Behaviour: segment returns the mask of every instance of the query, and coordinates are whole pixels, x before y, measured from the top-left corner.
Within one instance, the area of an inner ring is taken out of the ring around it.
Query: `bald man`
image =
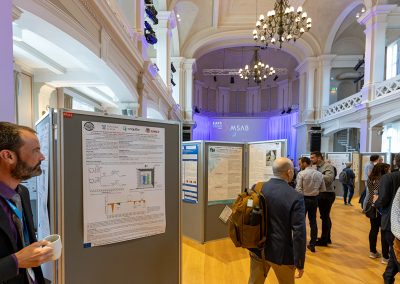
[[[279,283],[291,284],[289,283],[295,283],[295,278],[301,278],[304,272],[304,267],[306,247],[306,238],[305,209],[303,195],[287,184],[292,180],[294,173],[293,163],[288,158],[277,158],[273,164],[273,176],[269,181],[264,184],[262,191],[266,199],[267,209],[267,239],[265,253],[266,262],[265,262],[267,274],[272,266]],[[259,251],[252,250],[250,253],[251,262],[249,284],[263,284],[267,276],[264,275],[263,263]],[[297,275],[294,274],[297,269]]]

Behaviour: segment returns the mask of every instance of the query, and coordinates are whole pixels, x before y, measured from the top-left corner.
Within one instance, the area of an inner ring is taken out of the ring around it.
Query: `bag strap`
[[[257,182],[252,188],[253,191],[257,193],[260,193],[262,190],[263,186],[265,182]]]

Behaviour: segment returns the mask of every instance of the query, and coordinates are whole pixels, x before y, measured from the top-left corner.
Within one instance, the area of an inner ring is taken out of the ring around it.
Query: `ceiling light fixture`
[[[298,7],[296,13],[293,6],[289,6],[289,0],[277,0],[274,6],[274,10],[268,11],[266,18],[262,13],[259,18],[259,19],[256,23],[256,28],[253,32],[253,37],[255,41],[259,41],[268,47],[268,44],[279,45],[279,48],[282,48],[282,42],[293,40],[294,42],[301,37],[304,32],[309,31],[312,25],[312,19],[308,17],[306,12],[304,12],[301,6]]]
[[[238,73],[240,77],[241,78],[247,80],[253,79],[255,83],[259,84],[263,81],[264,81],[269,77],[275,74],[275,72],[276,72],[272,66],[271,67],[267,64],[264,64],[259,58],[258,51],[257,47],[254,51],[254,55],[250,65],[245,65],[244,69],[240,68]],[[242,51],[243,53],[243,48]]]

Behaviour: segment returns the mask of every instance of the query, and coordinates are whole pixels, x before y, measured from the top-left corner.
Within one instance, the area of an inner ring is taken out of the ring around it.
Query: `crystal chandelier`
[[[247,80],[253,79],[255,83],[260,84],[261,82],[262,81],[275,74],[275,71],[273,67],[263,63],[259,58],[257,49],[255,49],[254,53],[253,60],[250,64],[254,67],[249,67],[249,65],[245,65],[244,69],[240,68],[238,73],[240,77],[241,78]]]
[[[256,28],[253,32],[253,37],[255,41],[259,41],[267,46],[271,43],[274,45],[279,43],[279,47],[281,48],[283,42],[293,40],[294,42],[301,37],[304,32],[309,31],[312,25],[312,20],[309,16],[307,19],[307,13],[303,11],[302,7],[300,5],[295,13],[294,6],[289,6],[289,0],[277,0],[274,6],[274,10],[268,11],[267,18],[262,14],[256,24]]]

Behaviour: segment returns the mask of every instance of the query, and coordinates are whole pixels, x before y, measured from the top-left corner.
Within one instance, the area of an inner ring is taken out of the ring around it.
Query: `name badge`
[[[247,203],[247,207],[253,207],[253,199],[248,199]]]

